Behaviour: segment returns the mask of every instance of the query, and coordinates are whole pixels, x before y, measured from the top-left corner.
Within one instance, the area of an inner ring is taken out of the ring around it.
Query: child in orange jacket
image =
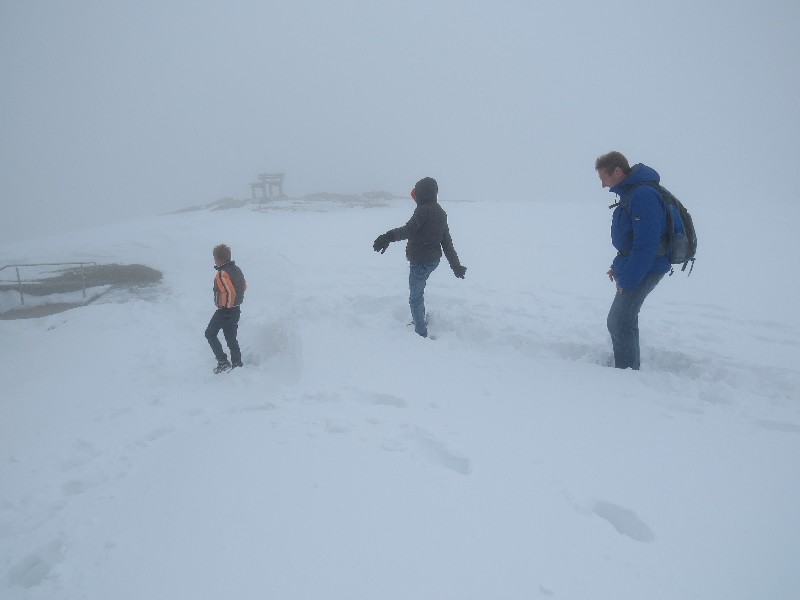
[[[213,250],[216,273],[213,287],[214,301],[217,308],[206,329],[205,335],[217,360],[217,366],[213,372],[218,374],[243,365],[237,335],[242,303],[247,285],[243,272],[231,258],[231,248],[224,244],[219,244]],[[221,328],[230,353],[230,362],[217,336]]]

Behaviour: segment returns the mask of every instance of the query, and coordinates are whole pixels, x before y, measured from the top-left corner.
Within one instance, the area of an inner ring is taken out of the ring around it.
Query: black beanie
[[[416,202],[434,201],[437,200],[438,189],[438,185],[436,180],[430,177],[426,177],[417,182],[415,186],[416,196]]]

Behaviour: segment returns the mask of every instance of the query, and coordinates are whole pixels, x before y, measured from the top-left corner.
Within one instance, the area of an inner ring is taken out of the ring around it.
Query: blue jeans
[[[614,355],[615,367],[621,369],[630,368],[638,371],[640,367],[640,352],[638,318],[639,313],[645,299],[663,277],[664,273],[648,274],[637,288],[625,289],[623,294],[616,294],[607,317],[607,326],[611,337]]]
[[[421,336],[427,337],[427,328],[425,316],[424,295],[424,291],[428,277],[439,266],[439,259],[433,262],[417,264],[411,263],[409,275],[409,288],[410,292],[409,301],[412,319],[415,326],[415,332]]]
[[[240,317],[240,307],[228,308],[230,309],[223,308],[217,309],[213,315],[205,331],[205,335],[218,361],[223,361],[228,359],[218,338],[218,334],[221,328],[231,355],[231,363],[236,366],[241,365],[241,353],[239,344],[237,339],[238,325]]]

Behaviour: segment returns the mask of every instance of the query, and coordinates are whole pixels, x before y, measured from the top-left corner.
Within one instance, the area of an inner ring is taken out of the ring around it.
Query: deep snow
[[[376,235],[405,222],[413,208],[410,199],[363,205],[321,200],[183,213],[0,247],[0,264],[73,260],[145,264],[165,272],[162,285],[109,293],[88,306],[37,319],[2,321],[0,455],[0,593],[4,599],[416,599],[795,599],[800,589],[800,464],[800,326],[796,306],[800,284],[793,258],[799,208],[789,203],[768,210],[734,212],[687,201],[700,233],[700,254],[693,275],[664,278],[641,312],[643,368],[639,373],[611,369],[605,318],[614,290],[605,275],[610,259],[608,198],[598,192],[592,202],[443,202],[467,277],[458,281],[444,262],[430,279],[426,298],[435,340],[422,340],[408,327],[407,268],[400,242],[380,256],[370,249]],[[217,377],[203,331],[211,314],[212,246],[228,242],[249,283],[239,331],[246,367]]]

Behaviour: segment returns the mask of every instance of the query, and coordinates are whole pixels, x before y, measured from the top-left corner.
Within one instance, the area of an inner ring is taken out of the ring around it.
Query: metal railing
[[[16,272],[16,281],[20,297],[21,305],[25,305],[24,297],[23,284],[38,283],[42,282],[43,278],[28,280],[22,280],[20,273],[20,268],[54,266],[78,266],[82,285],[83,298],[86,298],[86,279],[84,269],[84,265],[97,265],[97,263],[92,261],[86,262],[70,262],[48,263],[13,264],[0,267],[0,272],[6,269],[14,268]],[[8,281],[10,284],[14,281]]]

